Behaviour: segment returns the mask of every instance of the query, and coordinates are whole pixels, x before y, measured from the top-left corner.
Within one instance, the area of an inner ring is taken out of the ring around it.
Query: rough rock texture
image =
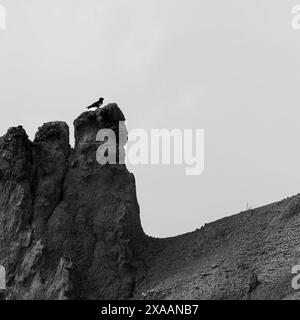
[[[1,239],[0,264],[5,266],[7,273],[7,290],[2,293],[5,299],[121,299],[133,297],[136,270],[139,269],[139,260],[134,258],[144,246],[145,236],[140,223],[139,208],[136,197],[134,176],[126,170],[125,165],[99,165],[96,161],[96,151],[100,143],[96,143],[96,134],[100,128],[109,128],[118,133],[119,121],[125,121],[124,116],[116,104],[106,106],[100,111],[85,112],[74,122],[75,128],[76,146],[74,150],[69,147],[69,127],[63,122],[53,122],[44,124],[40,129],[31,143],[22,127],[9,129],[7,133],[0,141],[0,229]]]
[[[33,142],[29,140],[23,127],[10,128],[6,135],[0,138],[0,265],[5,266],[7,273],[7,290],[0,291],[0,298],[5,299],[221,299],[299,299],[299,293],[292,288],[292,267],[300,262],[300,195],[254,210],[250,210],[207,225],[192,233],[168,239],[156,239],[146,236],[142,230],[136,194],[134,177],[123,164],[101,165],[96,161],[96,153],[101,143],[96,141],[97,132],[105,127],[119,134],[119,122],[126,119],[116,104],[111,104],[98,111],[85,112],[74,121],[75,131],[75,149],[70,148],[68,126],[62,122],[53,122],[45,124],[39,129]],[[123,157],[123,147],[117,155],[117,159]]]
[[[249,210],[234,216],[228,217],[207,225],[195,232],[169,239],[156,240],[152,248],[156,247],[149,259],[149,267],[145,278],[136,288],[136,297],[147,299],[267,299],[300,299],[300,292],[293,289],[292,280],[296,275],[292,273],[292,267],[300,264],[300,195],[299,195],[253,210]]]

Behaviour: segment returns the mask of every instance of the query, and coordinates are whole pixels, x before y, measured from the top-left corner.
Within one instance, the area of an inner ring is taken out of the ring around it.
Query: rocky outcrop
[[[97,140],[97,132],[101,129],[109,129],[115,132],[119,149],[116,158],[120,160],[124,158],[124,137],[120,140],[120,127],[126,136],[125,117],[116,104],[111,104],[100,110],[85,112],[74,121],[75,131],[75,148],[69,146],[69,128],[64,122],[52,122],[45,124],[39,129],[33,142],[29,140],[23,127],[10,128],[6,135],[0,138],[0,265],[6,266],[7,289],[0,291],[1,299],[228,299],[299,299],[299,294],[292,286],[292,266],[300,264],[300,195],[270,205],[241,213],[207,225],[192,233],[168,239],[154,239],[144,234],[141,224],[134,177],[120,161],[115,164],[99,164],[96,160],[97,151],[103,142]]]
[[[45,124],[39,129],[33,142],[30,141],[22,127],[10,129],[0,142],[0,217],[1,247],[0,264],[5,266],[7,273],[7,289],[3,294],[5,299],[122,299],[129,298],[133,295],[136,271],[139,267],[138,255],[146,238],[141,227],[134,177],[123,165],[99,165],[96,160],[96,151],[100,143],[96,142],[96,134],[102,128],[108,128],[118,132],[119,121],[124,121],[125,117],[115,104],[107,106],[100,111],[85,112],[74,122],[76,142],[74,150],[69,147],[69,128],[64,122],[53,122]]]

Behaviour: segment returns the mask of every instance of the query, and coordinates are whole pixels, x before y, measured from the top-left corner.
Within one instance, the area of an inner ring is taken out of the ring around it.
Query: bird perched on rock
[[[87,107],[87,109],[91,109],[94,108],[98,109],[103,105],[104,99],[105,98],[100,98],[98,101]]]

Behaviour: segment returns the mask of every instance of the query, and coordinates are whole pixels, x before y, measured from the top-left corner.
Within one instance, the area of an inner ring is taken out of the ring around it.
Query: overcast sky
[[[219,218],[237,213],[246,209],[246,204],[255,207],[273,202],[300,192],[300,89],[300,32],[291,28],[291,9],[298,1],[250,0],[245,1],[235,0],[62,0],[0,0],[7,10],[7,31],[0,30],[0,135],[4,134],[8,127],[23,124],[31,139],[41,123],[56,120],[65,120],[72,129],[72,121],[90,104],[101,96],[105,96],[107,102],[117,102],[127,117],[129,129],[140,128],[183,128],[205,129],[205,170],[201,176],[186,177],[183,166],[132,166],[128,169],[136,175],[138,196],[143,226],[148,234],[163,237],[187,232]]]

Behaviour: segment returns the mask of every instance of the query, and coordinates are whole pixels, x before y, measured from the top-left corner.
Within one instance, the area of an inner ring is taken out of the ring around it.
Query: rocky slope
[[[6,135],[0,138],[0,265],[5,266],[7,273],[7,289],[0,291],[1,299],[221,299],[296,299],[299,293],[291,287],[292,276],[291,271],[293,265],[300,264],[300,195],[277,203],[221,220],[206,226],[192,233],[168,239],[154,239],[144,234],[141,224],[134,177],[123,164],[101,165],[96,161],[96,154],[99,144],[96,140],[96,133],[103,128],[110,128],[118,135],[118,122],[126,119],[116,104],[109,104],[100,111],[85,112],[74,121],[75,131],[75,149],[70,148],[68,126],[63,122],[53,122],[45,124],[39,129],[33,142],[29,140],[23,127],[10,128]]]
[[[270,299],[300,299],[300,292],[293,289],[292,280],[296,275],[291,273],[293,266],[300,265],[300,194],[279,202],[219,220],[191,233],[173,238],[156,240],[155,249],[152,256],[148,255],[148,269],[136,289],[136,296],[145,299]]]

